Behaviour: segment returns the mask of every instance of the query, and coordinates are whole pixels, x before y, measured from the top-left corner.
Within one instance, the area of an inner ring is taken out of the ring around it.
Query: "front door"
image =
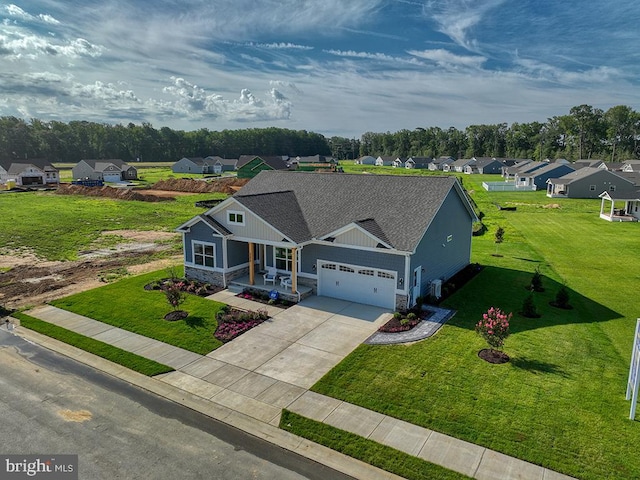
[[[422,267],[418,266],[413,272],[412,281],[412,287],[411,298],[412,306],[416,304],[417,298],[421,296],[421,273]]]

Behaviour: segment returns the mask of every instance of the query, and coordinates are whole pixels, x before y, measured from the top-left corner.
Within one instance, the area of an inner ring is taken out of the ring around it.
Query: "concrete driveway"
[[[331,298],[314,296],[276,314],[268,321],[252,329],[207,355],[171,373],[162,376],[161,380],[267,423],[277,423],[281,409],[286,407],[298,398],[391,317],[388,310]]]
[[[390,318],[388,310],[325,297],[310,297],[302,302],[281,312],[270,320],[244,334],[214,351],[207,357],[253,372],[307,389],[309,388]]]

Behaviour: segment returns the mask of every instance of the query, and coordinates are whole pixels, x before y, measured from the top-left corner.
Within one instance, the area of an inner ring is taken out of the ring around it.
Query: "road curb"
[[[149,392],[181,405],[261,439],[357,479],[366,480],[403,480],[401,477],[290,433],[214,402],[192,394],[166,383],[133,371],[88,352],[23,327],[17,328],[19,322],[14,319],[15,326],[12,333],[50,350],[68,357],[114,377],[120,379]]]

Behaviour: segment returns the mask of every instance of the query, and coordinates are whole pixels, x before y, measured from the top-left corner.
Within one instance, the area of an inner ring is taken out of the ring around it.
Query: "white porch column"
[[[297,248],[293,247],[291,250],[292,256],[292,273],[291,282],[292,294],[295,294],[297,290]]]

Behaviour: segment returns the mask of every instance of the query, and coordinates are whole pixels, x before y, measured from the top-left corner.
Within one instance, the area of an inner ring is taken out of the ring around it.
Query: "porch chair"
[[[275,267],[267,267],[267,271],[263,276],[264,284],[270,283],[274,285],[275,287],[275,283],[277,279],[277,271]]]

